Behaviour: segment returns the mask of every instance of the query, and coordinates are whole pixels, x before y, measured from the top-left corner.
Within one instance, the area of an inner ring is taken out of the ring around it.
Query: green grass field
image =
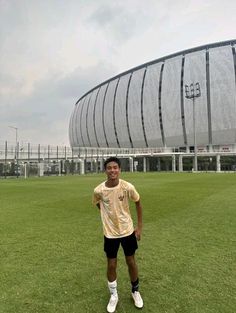
[[[106,279],[106,261],[103,249],[103,234],[98,210],[91,205],[92,189],[106,177],[99,175],[56,177],[0,180],[0,313],[78,313],[82,312],[95,313],[106,312],[106,306],[109,298]],[[144,213],[144,226],[142,239],[136,256],[140,274],[140,288],[144,301],[142,312],[157,313],[236,313],[236,174],[148,173],[123,173],[121,177],[134,183],[141,195]],[[130,313],[138,311],[133,305],[130,295],[130,285],[127,270],[121,250],[118,257],[118,290],[120,299],[116,313]],[[135,217],[135,210],[133,204],[131,210]]]

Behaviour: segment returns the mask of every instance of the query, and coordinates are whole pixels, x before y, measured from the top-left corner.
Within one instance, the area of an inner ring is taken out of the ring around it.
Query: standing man
[[[131,282],[132,293],[131,293],[134,303],[137,308],[143,308],[143,300],[138,290],[139,288],[138,268],[135,259],[135,252],[138,247],[137,242],[141,238],[142,226],[142,209],[140,201],[140,196],[133,185],[119,178],[121,169],[120,166],[120,160],[115,157],[109,157],[104,163],[105,172],[107,176],[107,180],[99,185],[94,189],[93,202],[100,210],[103,227],[104,237],[104,248],[107,258],[107,272],[108,286],[111,296],[106,310],[110,313],[115,312],[118,301],[117,284],[117,275],[116,271],[117,267],[117,254],[120,244],[123,248]],[[129,208],[129,199],[135,202],[137,217],[137,226],[134,230],[133,222]]]

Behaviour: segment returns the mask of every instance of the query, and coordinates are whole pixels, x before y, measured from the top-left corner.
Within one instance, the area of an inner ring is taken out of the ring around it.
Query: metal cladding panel
[[[201,95],[199,98],[195,98],[195,120],[196,124],[197,144],[209,144],[208,135],[208,117],[207,102],[206,79],[206,50],[201,51],[192,53],[185,56],[184,78],[184,85],[199,82],[201,90]],[[194,145],[193,115],[193,103],[192,99],[186,99],[184,93],[184,107],[185,117],[184,117],[186,129],[187,137],[187,142],[189,146]],[[182,91],[185,93],[185,90]]]
[[[117,90],[116,99],[115,113],[116,129],[119,142],[121,147],[131,147],[130,141],[129,139],[128,128],[126,118],[126,97],[128,84],[130,76],[130,74],[121,77],[120,80]]]
[[[141,106],[141,92],[143,79],[145,68],[143,68],[133,73],[131,81],[129,90],[128,103],[128,116],[130,132],[131,139],[134,147],[146,147],[144,136],[143,127],[142,128]]]
[[[160,76],[161,64],[159,63],[148,67],[147,69],[146,76],[144,84],[143,99],[143,113],[144,123],[147,141],[149,147],[162,146],[162,141],[160,129],[159,115],[158,100],[159,80]]]
[[[83,143],[81,135],[80,126],[80,116],[84,100],[85,99],[82,99],[77,103],[74,116],[74,138],[76,138],[76,146],[83,146]]]
[[[226,129],[217,131],[213,131],[213,138],[217,138],[217,143],[218,141],[220,145],[234,144],[236,141],[236,130],[235,128],[233,129]],[[215,142],[212,143],[215,144]]]
[[[90,143],[92,147],[96,147],[97,145],[94,129],[94,110],[95,102],[98,90],[97,89],[93,91],[92,94],[89,105],[87,113],[87,127],[88,135],[90,142]]]
[[[226,130],[230,130],[235,129],[236,113],[236,103],[235,80],[234,65],[232,52],[232,48],[233,47],[229,46],[210,49],[209,51],[210,73],[210,83],[211,101],[212,133],[213,144],[221,144],[223,139],[225,143],[235,143],[235,132],[228,132],[227,138],[225,138],[224,133],[218,131]]]
[[[91,97],[91,93],[85,97],[85,98],[81,113],[81,134],[84,145],[85,146],[89,147],[90,145],[87,132],[87,125],[86,121],[87,111],[89,103],[90,97]]]
[[[165,139],[166,146],[170,147],[184,144],[183,131],[181,119],[180,88],[181,68],[182,60],[182,56],[178,56],[178,57],[170,59],[165,62],[164,70],[163,74],[161,102],[162,116]]]
[[[104,107],[104,121],[105,131],[109,147],[118,147],[116,138],[115,133],[113,115],[113,108],[114,96],[117,83],[117,79],[115,80],[110,82],[107,92]]]
[[[69,137],[70,145],[73,147],[77,145],[77,141],[75,135],[75,127],[74,120],[76,115],[75,114],[77,107],[77,105],[75,105],[72,113],[70,118],[69,129]]]
[[[107,86],[107,84],[106,84],[102,86],[98,95],[97,101],[95,109],[95,126],[98,142],[100,147],[107,147],[107,146],[104,133],[103,122],[103,106],[104,98]]]

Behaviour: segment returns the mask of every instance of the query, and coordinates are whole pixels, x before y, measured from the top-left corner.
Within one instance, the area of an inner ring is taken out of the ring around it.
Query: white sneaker
[[[143,301],[141,296],[139,292],[138,291],[134,291],[136,292],[132,293],[132,297],[134,301],[135,306],[138,308],[142,308],[143,306]]]
[[[109,302],[107,306],[107,312],[111,313],[115,312],[118,301],[118,295],[114,296],[115,295],[111,295]]]

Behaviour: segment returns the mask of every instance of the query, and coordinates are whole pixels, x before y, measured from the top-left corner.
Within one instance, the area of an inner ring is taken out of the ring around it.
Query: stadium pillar
[[[182,172],[183,170],[183,156],[181,155],[179,155],[179,172]]]
[[[91,158],[91,163],[90,172],[93,173],[94,171],[94,165],[93,158]]]
[[[213,152],[213,148],[212,144],[209,144],[208,148],[208,152]]]
[[[145,156],[143,159],[143,172],[146,172],[147,170],[147,159]]]
[[[61,169],[62,171],[61,166],[61,160],[59,160],[58,163],[58,175],[61,176]]]
[[[42,162],[38,162],[38,175],[39,177],[44,176],[44,161]]]
[[[144,157],[143,162],[143,172],[149,172],[150,170],[150,165],[149,158],[148,157]]]
[[[174,153],[172,156],[172,172],[175,172],[176,170],[176,158]]]
[[[216,171],[219,172],[221,171],[220,156],[218,153],[216,156]]]
[[[130,172],[133,172],[134,166],[134,164],[133,157],[131,157],[130,156],[129,161]]]
[[[104,160],[102,157],[100,160],[100,171],[103,172],[104,168]]]
[[[24,178],[26,179],[28,176],[28,164],[26,161],[24,164]]]
[[[157,170],[160,171],[161,171],[161,161],[160,157],[158,157],[157,162]]]
[[[74,168],[75,173],[78,173],[78,161],[76,159],[74,165],[75,163]]]
[[[98,157],[96,157],[95,168],[96,173],[100,172],[99,171],[98,168],[99,170],[99,164]]]
[[[83,158],[79,159],[80,167],[80,174],[83,175],[85,174],[85,159],[81,159]]]

